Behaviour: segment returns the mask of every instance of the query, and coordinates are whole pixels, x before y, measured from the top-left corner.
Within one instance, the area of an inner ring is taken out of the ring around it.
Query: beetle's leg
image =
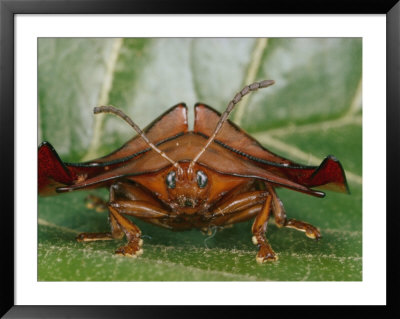
[[[233,214],[218,217],[211,222],[213,223],[201,229],[204,234],[211,236],[213,227],[217,226],[219,231],[220,230],[233,227],[233,224],[246,221],[255,217],[259,212],[262,208],[263,204],[259,204],[248,208],[241,211],[234,212]]]
[[[265,191],[252,191],[250,192],[242,193],[233,198],[229,200],[224,202],[218,206],[214,208],[212,212],[210,213],[212,218],[216,218],[229,215],[235,214],[241,211],[245,210],[258,204],[262,204],[265,200],[265,196],[269,193]]]
[[[122,215],[128,215],[143,219],[158,219],[166,217],[169,217],[168,212],[164,210],[160,207],[151,203],[145,201],[135,200],[119,200],[119,199],[109,203],[108,207],[111,213],[125,234],[128,240],[128,245],[119,248],[116,252],[118,254],[132,256],[139,255],[144,251],[140,248],[144,242],[141,238],[141,231],[136,225],[125,217]]]
[[[252,231],[253,235],[252,240],[254,244],[259,246],[259,250],[256,256],[257,263],[263,263],[269,261],[274,261],[278,259],[275,253],[270,245],[267,240],[265,234],[267,228],[268,222],[271,212],[271,207],[272,197],[269,193],[265,199],[264,205],[261,210],[257,215],[254,222],[252,227]]]
[[[304,232],[307,237],[318,240],[322,237],[319,230],[314,226],[308,223],[300,221],[293,219],[287,219],[285,226],[285,227],[290,228],[291,228]]]
[[[140,229],[131,221],[121,214],[126,214],[136,207],[130,203],[144,201],[156,204],[157,203],[150,195],[140,188],[133,184],[128,182],[117,182],[110,187],[110,200],[108,206],[110,213],[110,224],[113,233],[117,228],[120,233],[120,237],[122,239],[124,232],[128,240],[128,244],[117,249],[116,254],[117,254],[135,257],[142,254],[143,250],[141,248],[143,241],[140,237],[141,233]]]
[[[271,208],[272,196],[266,191],[253,191],[241,194],[240,194],[234,198],[220,205],[213,212],[211,216],[215,218],[213,221],[213,225],[225,224],[226,223],[230,224],[250,219],[252,217],[256,216],[255,220],[252,227],[253,238],[252,239],[253,243],[259,246],[259,250],[256,257],[256,260],[261,263],[263,262],[276,260],[277,256],[269,244],[265,236],[267,225],[271,212]]]
[[[141,230],[132,222],[125,217],[115,208],[109,203],[109,209],[111,214],[115,219],[118,224],[125,234],[128,240],[128,244],[117,249],[115,253],[121,255],[135,257],[140,255],[144,252],[141,248],[143,241],[140,237],[141,237]]]
[[[240,222],[243,222],[255,217],[260,211],[261,210],[263,206],[262,204],[258,204],[244,210],[236,214],[224,222],[225,225],[229,225]]]
[[[125,234],[128,240],[128,245],[119,248],[116,252],[118,254],[133,256],[139,255],[144,251],[140,248],[142,245],[144,240],[140,239],[141,233],[140,229],[131,221],[122,215],[128,215],[143,219],[149,222],[157,224],[161,223],[161,226],[168,227],[158,220],[166,217],[170,218],[169,213],[162,208],[158,201],[157,201],[149,194],[142,189],[131,183],[127,182],[118,182],[112,186],[112,190],[110,192],[110,201],[108,206],[111,214],[117,222],[117,224]]]
[[[102,240],[121,239],[125,234],[128,240],[128,244],[118,249],[115,253],[130,256],[134,256],[139,255],[144,251],[140,248],[144,242],[140,237],[141,233],[140,229],[132,222],[121,214],[125,214],[148,220],[156,224],[156,220],[168,216],[168,212],[164,211],[152,197],[144,191],[133,184],[128,182],[119,182],[114,184],[110,188],[110,200],[108,205],[109,213],[109,220],[111,228],[111,232],[105,233],[82,233],[76,239],[81,242]]]
[[[278,227],[283,227],[292,228],[304,232],[307,237],[314,239],[320,239],[321,235],[318,229],[314,226],[308,223],[300,221],[293,219],[288,219],[284,208],[282,203],[278,197],[274,189],[270,184],[266,183],[267,190],[271,194],[272,198],[272,208],[275,218],[275,222]]]
[[[170,217],[168,211],[164,210],[160,206],[149,203],[145,201],[136,200],[132,201],[128,200],[117,200],[110,203],[110,206],[118,210],[119,213],[128,215],[136,217],[142,219],[158,219],[166,217]]]

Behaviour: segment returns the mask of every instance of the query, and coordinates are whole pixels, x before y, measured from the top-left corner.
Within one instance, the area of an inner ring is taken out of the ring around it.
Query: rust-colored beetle
[[[277,226],[293,228],[304,232],[310,238],[319,239],[321,235],[317,228],[305,222],[287,218],[284,208],[275,191],[275,187],[284,187],[322,198],[326,194],[311,188],[320,187],[341,192],[349,192],[343,168],[333,156],[326,157],[319,167],[301,165],[277,155],[264,148],[253,138],[227,119],[236,104],[249,92],[272,85],[275,81],[268,80],[247,85],[232,99],[223,115],[203,104],[196,104],[194,130],[189,132],[187,122],[187,108],[183,103],[174,106],[154,121],[143,131],[123,112],[111,106],[96,107],[94,113],[108,112],[124,118],[139,134],[110,155],[84,163],[63,163],[51,145],[45,141],[39,148],[39,173],[38,179],[40,195],[49,195],[76,190],[106,187],[110,190],[109,202],[104,204],[108,207],[111,231],[107,233],[82,233],[77,238],[78,242],[127,238],[127,244],[117,249],[116,254],[135,257],[143,254],[141,231],[126,215],[135,217],[150,223],[173,230],[185,230],[195,228],[204,230],[212,227],[229,225],[254,218],[252,242],[259,248],[256,258],[259,263],[278,259],[265,237],[268,220],[273,213]]]

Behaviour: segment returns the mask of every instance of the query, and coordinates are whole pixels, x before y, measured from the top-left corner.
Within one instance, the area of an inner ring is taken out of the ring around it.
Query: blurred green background
[[[277,262],[260,265],[255,262],[256,248],[251,242],[251,220],[209,236],[197,231],[173,232],[135,220],[145,235],[144,254],[137,259],[114,256],[113,251],[121,245],[120,241],[77,243],[74,239],[79,232],[108,231],[107,214],[86,209],[84,199],[89,193],[84,191],[38,199],[38,281],[128,281],[132,280],[171,281],[181,280],[192,281],[246,281],[269,280],[296,281],[362,281],[362,63],[362,41],[358,38],[192,38],[117,39],[109,38],[39,38],[38,43],[38,88],[39,122],[38,143],[49,140],[64,161],[78,162],[104,155],[119,147],[135,134],[128,125],[114,116],[93,115],[93,106],[111,104],[124,110],[142,128],[170,107],[184,101],[189,107],[189,126],[193,126],[193,104],[202,102],[222,111],[234,94],[247,84],[266,79],[275,79],[276,85],[250,95],[241,102],[230,118],[255,137],[267,148],[300,163],[317,165],[329,154],[335,155],[344,165],[352,195],[329,192],[321,199],[284,189],[277,190],[288,216],[311,223],[321,230],[323,237],[318,243],[291,229],[277,229],[273,221],[268,226],[267,237],[280,258]],[[107,199],[106,189],[92,192]]]

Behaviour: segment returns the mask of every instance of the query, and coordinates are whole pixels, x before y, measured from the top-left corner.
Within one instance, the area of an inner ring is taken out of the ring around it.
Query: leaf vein
[[[103,81],[99,96],[98,103],[99,106],[103,105],[107,105],[109,102],[109,95],[111,91],[115,72],[116,66],[123,42],[123,38],[116,38],[113,44],[110,55],[106,64],[106,70]],[[86,161],[98,156],[97,152],[100,145],[101,139],[102,129],[104,122],[105,114],[99,114],[94,117],[94,126],[92,139],[89,147],[87,153],[83,156],[82,161]]]
[[[243,85],[248,85],[254,82],[255,80],[262,61],[263,54],[268,44],[268,38],[258,38],[255,45],[252,55],[251,62],[248,69]],[[250,98],[250,96],[248,95],[242,98],[240,105],[238,105],[233,117],[233,121],[240,126],[244,114]]]

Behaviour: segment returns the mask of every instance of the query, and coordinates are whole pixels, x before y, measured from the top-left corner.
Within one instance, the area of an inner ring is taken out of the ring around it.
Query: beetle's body
[[[193,228],[206,229],[213,226],[223,226],[255,218],[252,230],[254,243],[259,246],[258,261],[276,260],[276,256],[264,235],[270,215],[274,214],[277,225],[305,231],[307,236],[319,239],[320,233],[314,226],[287,218],[282,205],[275,192],[275,187],[285,187],[319,197],[325,194],[310,188],[317,186],[344,192],[347,188],[344,172],[339,162],[334,157],[328,156],[319,167],[303,166],[269,152],[250,136],[211,108],[201,104],[196,104],[194,130],[189,132],[187,124],[187,107],[183,104],[178,104],[163,114],[144,130],[145,135],[135,137],[118,150],[105,157],[85,163],[63,163],[49,143],[43,143],[39,149],[39,194],[50,195],[61,192],[102,187],[107,187],[111,190],[108,205],[110,216],[111,232],[98,234],[83,233],[77,238],[81,241],[100,240],[127,237],[129,243],[116,251],[120,254],[134,256],[141,255],[140,229],[123,215],[129,215],[172,230],[184,230]],[[217,136],[219,122],[226,123]],[[152,142],[154,147],[150,147],[145,137]]]
[[[147,221],[173,230],[186,230],[194,228],[205,229],[214,226],[222,226],[236,222],[235,219],[237,213],[248,207],[256,206],[260,206],[265,199],[255,195],[257,181],[253,179],[219,174],[209,170],[201,165],[196,165],[195,170],[204,172],[208,177],[208,182],[206,187],[202,189],[198,189],[197,181],[191,177],[188,171],[189,162],[180,162],[183,169],[183,175],[176,179],[176,187],[165,192],[153,193],[144,190],[151,189],[151,185],[156,185],[165,181],[165,177],[172,171],[170,168],[163,171],[156,175],[144,178],[135,178],[133,183],[130,181],[118,182],[112,186],[118,191],[118,195],[121,199],[125,198],[129,200],[142,200],[159,207],[159,209],[165,212],[165,216],[155,219],[148,218]],[[231,207],[239,206],[240,210],[228,211],[226,207],[228,202]],[[248,197],[250,201],[243,206],[243,194]],[[254,213],[244,217],[241,221],[254,217]]]

